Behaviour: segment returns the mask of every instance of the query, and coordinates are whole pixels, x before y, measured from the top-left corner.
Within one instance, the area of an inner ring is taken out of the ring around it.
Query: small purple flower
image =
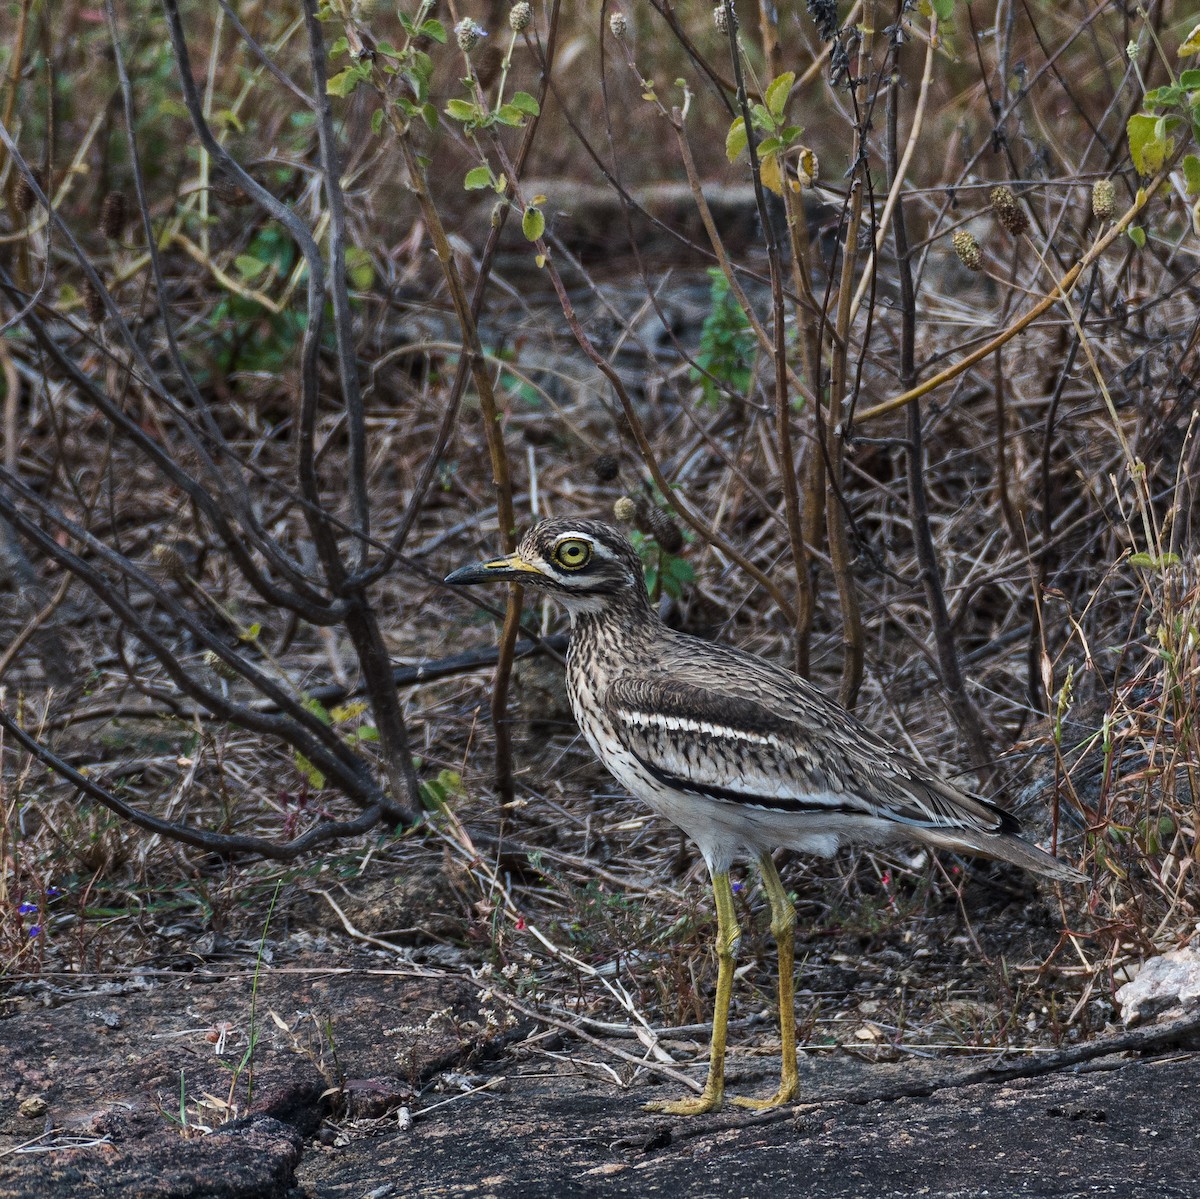
[[[46,888],[46,893],[48,897],[55,897],[62,894],[62,892],[59,888],[51,886]]]
[[[743,883],[739,881],[733,881],[732,884],[732,889],[733,893],[738,894],[742,891],[743,887]]]
[[[35,913],[38,909],[37,903],[24,902],[19,905],[17,910],[19,914],[24,915]]]
[[[34,924],[36,925],[31,926],[29,930],[29,935],[31,938],[35,938],[41,934],[42,930],[42,926]]]

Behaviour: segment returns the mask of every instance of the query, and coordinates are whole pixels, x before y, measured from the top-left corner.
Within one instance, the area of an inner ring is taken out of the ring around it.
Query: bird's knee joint
[[[789,911],[772,919],[770,926],[771,931],[777,942],[792,935],[797,923],[797,917],[794,911]]]

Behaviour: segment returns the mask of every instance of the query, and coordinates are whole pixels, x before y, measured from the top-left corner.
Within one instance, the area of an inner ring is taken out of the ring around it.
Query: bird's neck
[[[571,623],[573,641],[599,639],[620,646],[628,646],[654,637],[665,627],[642,587],[625,589],[612,594],[572,598],[566,602]]]

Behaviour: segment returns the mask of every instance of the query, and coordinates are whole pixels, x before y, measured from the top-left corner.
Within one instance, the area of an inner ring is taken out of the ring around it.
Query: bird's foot
[[[643,1105],[643,1111],[682,1116],[700,1115],[719,1111],[722,1105],[723,1097],[721,1091],[710,1091],[707,1087],[700,1095],[672,1101],[653,1101]]]
[[[762,1099],[738,1096],[731,1099],[732,1103],[740,1107],[752,1110],[766,1110],[783,1106],[792,1103],[796,1098],[798,1087],[795,1083],[786,1083],[781,1085],[778,1091],[770,1097]]]

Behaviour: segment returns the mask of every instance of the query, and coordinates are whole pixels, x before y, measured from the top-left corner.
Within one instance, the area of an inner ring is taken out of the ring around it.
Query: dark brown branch
[[[285,861],[321,844],[366,832],[379,823],[382,808],[372,804],[352,821],[323,821],[288,842],[275,842],[262,837],[207,832],[162,819],[131,806],[77,770],[26,732],[0,702],[0,725],[23,747],[46,766],[118,816],[143,829],[222,856],[249,854]]]

